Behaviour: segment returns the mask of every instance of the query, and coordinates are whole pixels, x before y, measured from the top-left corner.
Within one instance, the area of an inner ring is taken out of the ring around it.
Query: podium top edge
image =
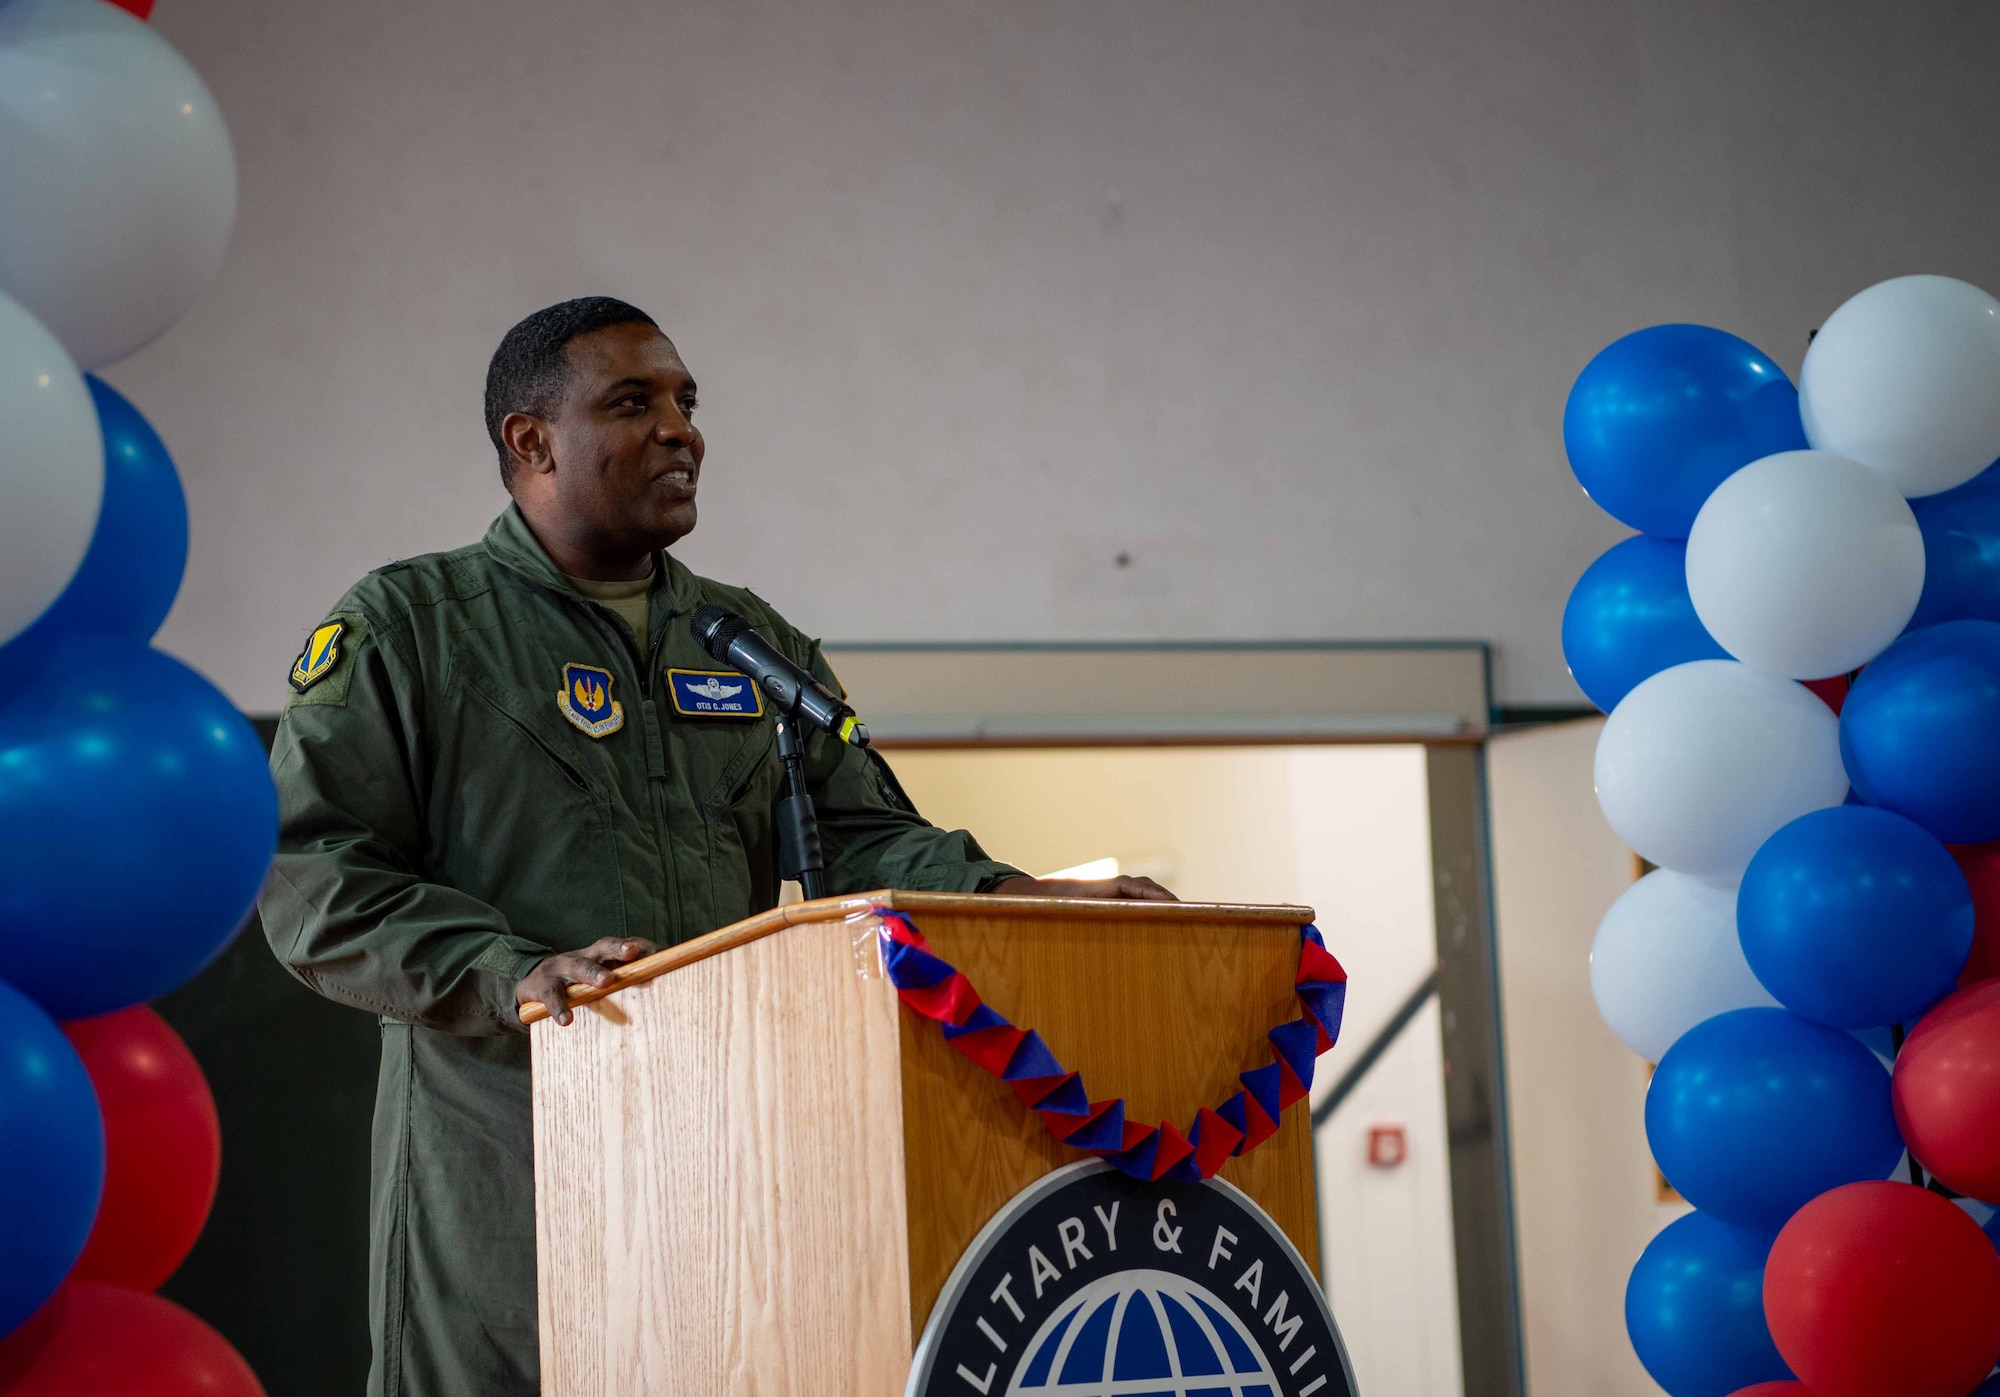
[[[1295,927],[1313,920],[1313,908],[1291,905],[1143,901],[1132,899],[1101,899],[1011,896],[992,894],[930,893],[887,889],[793,904],[773,911],[793,914],[789,924],[842,919],[868,907],[907,912],[936,911],[968,913],[1003,913],[1019,916],[1073,915],[1083,910],[1115,917],[1176,921],[1213,921],[1218,919],[1273,922]]]
[[[1314,910],[1305,906],[1003,896],[990,894],[928,893],[886,889],[783,905],[650,955],[613,970],[613,982],[601,987],[572,987],[567,1000],[572,1007],[601,999],[685,966],[798,925],[838,922],[879,909],[913,913],[940,912],[1032,918],[1083,914],[1107,920],[1149,922],[1254,922],[1294,928],[1314,920]],[[529,1025],[551,1016],[547,1006],[533,1002],[520,1010],[521,1021]]]

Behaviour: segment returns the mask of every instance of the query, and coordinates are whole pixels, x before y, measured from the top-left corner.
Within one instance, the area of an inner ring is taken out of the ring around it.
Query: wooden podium
[[[898,910],[1010,1020],[1038,1030],[1065,1067],[1081,1071],[1094,1096],[1125,1096],[1134,1119],[1187,1123],[1237,1090],[1237,1074],[1272,1060],[1266,1030],[1297,1015],[1293,985],[1305,908],[879,892],[782,907],[621,968],[616,986],[571,995],[579,1010],[567,1028],[531,1013],[542,1389],[546,1397],[642,1393],[894,1397],[904,1391],[915,1342],[954,1264],[990,1217],[1027,1184],[1081,1155],[1059,1144],[1011,1091],[947,1046],[936,1025],[903,1008],[878,963],[872,907]],[[1264,1146],[1226,1164],[1221,1175],[1249,1194],[1315,1266],[1318,1253],[1310,1131],[1298,1107]]]

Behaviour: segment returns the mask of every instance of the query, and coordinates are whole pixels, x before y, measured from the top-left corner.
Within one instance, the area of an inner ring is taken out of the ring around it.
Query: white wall
[[[1439,1005],[1434,997],[1405,1028],[1340,1106],[1317,1127],[1314,1140],[1324,1281],[1347,1338],[1361,1392],[1402,1397],[1462,1397],[1463,1384]],[[1437,943],[1425,750],[1401,746],[1298,749],[1291,768],[1289,821],[1298,876],[1351,980],[1340,1041],[1317,1065],[1311,1104],[1315,1110],[1437,964]],[[1407,1142],[1406,1160],[1393,1168],[1368,1163],[1368,1135],[1377,1126],[1402,1128]]]
[[[160,637],[255,711],[277,707],[290,654],[333,598],[370,565],[474,539],[502,502],[478,415],[484,361],[507,324],[554,298],[599,291],[629,297],[662,317],[703,384],[711,452],[691,562],[757,588],[809,628],[838,639],[1483,637],[1497,640],[1503,701],[1572,700],[1555,627],[1570,581],[1619,532],[1570,483],[1559,448],[1559,409],[1575,369],[1616,334],[1665,318],[1710,321],[1751,336],[1795,368],[1806,334],[1845,294],[1893,272],[1939,270],[1999,288],[1991,55],[2000,49],[2000,8],[1972,3],[1641,0],[1360,0],[1315,4],[1085,0],[664,3],[660,0],[163,0],[155,21],[209,79],[233,125],[244,179],[238,238],[218,285],[167,338],[107,375],[155,420],[184,469],[195,549],[181,603]],[[862,547],[894,548],[895,565],[852,566]]]
[[[1444,1068],[1439,1005],[1434,997],[1409,1024],[1345,1101],[1315,1133],[1323,1264],[1329,1297],[1349,1343],[1361,1392],[1399,1397],[1459,1397],[1464,1392],[1449,1181],[1449,1150],[1441,1086]],[[1400,1124],[1408,1134],[1409,1154],[1401,1166],[1386,1169],[1366,1163],[1370,1128]]]

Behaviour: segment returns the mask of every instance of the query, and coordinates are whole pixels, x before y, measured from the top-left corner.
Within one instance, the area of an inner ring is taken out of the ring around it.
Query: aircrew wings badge
[[[289,677],[290,686],[297,692],[303,693],[333,669],[340,657],[340,640],[345,629],[344,621],[335,620],[320,626],[312,633],[295,662]]]
[[[564,665],[562,686],[557,695],[558,706],[568,722],[593,738],[600,739],[620,729],[625,721],[622,705],[611,697],[613,677],[606,669],[575,663]]]

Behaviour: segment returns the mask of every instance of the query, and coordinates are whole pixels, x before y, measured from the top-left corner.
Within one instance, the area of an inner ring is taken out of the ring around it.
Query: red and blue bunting
[[[944,1038],[954,1049],[1009,1086],[1063,1144],[1102,1157],[1124,1173],[1147,1181],[1165,1178],[1191,1182],[1211,1178],[1226,1159],[1255,1148],[1276,1133],[1283,1109],[1309,1096],[1316,1059],[1338,1039],[1348,976],[1313,925],[1303,925],[1295,984],[1301,1017],[1269,1030],[1274,1061],[1238,1075],[1243,1088],[1213,1109],[1202,1107],[1185,1135],[1170,1123],[1151,1125],[1127,1119],[1123,1098],[1091,1101],[1079,1073],[1065,1070],[1035,1030],[1016,1027],[984,1002],[962,972],[935,955],[906,914],[880,909],[883,961],[889,980],[906,1006],[941,1025]]]

